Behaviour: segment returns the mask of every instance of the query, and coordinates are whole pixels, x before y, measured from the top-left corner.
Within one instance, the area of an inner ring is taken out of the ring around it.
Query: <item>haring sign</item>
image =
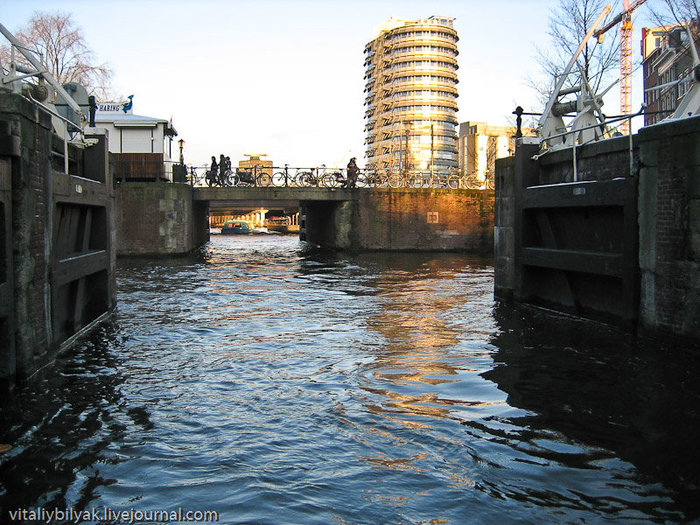
[[[132,113],[133,101],[133,95],[130,95],[127,101],[119,102],[115,101],[97,102],[97,111],[104,113]]]
[[[121,112],[123,107],[123,103],[117,102],[97,102],[97,111],[104,112]]]

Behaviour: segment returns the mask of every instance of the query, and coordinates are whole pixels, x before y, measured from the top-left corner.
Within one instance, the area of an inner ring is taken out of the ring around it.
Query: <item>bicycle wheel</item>
[[[296,182],[298,186],[307,187],[315,185],[315,178],[311,172],[307,171],[302,171],[297,174]]]
[[[414,175],[409,175],[406,180],[406,186],[410,188],[420,188],[422,184],[422,177],[419,175],[412,174]]]
[[[339,172],[329,173],[324,175],[322,179],[322,185],[325,187],[330,187],[332,188],[340,186],[341,183],[344,182],[344,178],[342,176]]]
[[[373,187],[374,173],[360,173],[357,180],[356,185],[359,187]]]
[[[391,174],[393,175],[388,176],[388,185],[392,188],[398,188],[402,187],[404,182],[402,177],[400,175],[396,174]]]
[[[288,177],[284,172],[276,172],[272,177],[272,184],[277,187],[282,187],[287,186],[289,182]]]
[[[481,189],[481,184],[477,177],[473,175],[466,175],[461,178],[463,186],[468,189]]]
[[[263,172],[258,175],[257,180],[257,186],[260,187],[267,187],[271,186],[272,182],[272,178],[270,174],[265,172]]]
[[[447,178],[447,186],[451,189],[458,189],[460,184],[460,179],[458,176],[454,175],[449,175]]]

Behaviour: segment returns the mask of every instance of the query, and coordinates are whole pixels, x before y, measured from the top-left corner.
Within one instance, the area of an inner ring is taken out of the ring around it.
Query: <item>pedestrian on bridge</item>
[[[347,166],[347,176],[346,187],[350,188],[354,188],[356,185],[359,169],[356,163],[356,157],[352,157],[349,162]]]
[[[218,182],[218,173],[219,167],[216,161],[215,155],[211,157],[212,160],[209,172],[207,173],[209,187],[211,187],[214,182]]]
[[[226,157],[222,154],[220,154],[219,161],[219,185],[222,187],[226,186],[227,175],[226,170]]]

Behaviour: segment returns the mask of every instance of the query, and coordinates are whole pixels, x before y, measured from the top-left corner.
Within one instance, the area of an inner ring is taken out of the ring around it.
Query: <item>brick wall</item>
[[[60,348],[71,343],[70,339],[114,307],[113,266],[111,244],[104,236],[110,234],[111,214],[111,184],[104,184],[107,174],[104,161],[97,169],[85,162],[84,150],[80,145],[70,148],[73,155],[68,164],[74,175],[55,172],[52,160],[58,159],[62,169],[63,140],[54,135],[51,117],[47,112],[23,97],[2,91],[0,95],[0,162],[2,174],[0,186],[4,221],[12,220],[2,239],[5,244],[4,257],[5,290],[2,294],[4,315],[0,315],[0,338],[11,339],[10,344],[0,349],[0,383],[12,385],[30,375],[52,359]],[[58,219],[64,206],[72,206],[79,212],[93,209],[102,220],[86,221],[81,228],[75,228],[75,248],[69,255],[81,255],[79,264],[54,247],[64,241]],[[101,151],[106,159],[106,141],[93,146],[89,156],[95,157]],[[88,290],[79,297],[69,292],[71,287]],[[7,281],[11,281],[12,293],[7,293]],[[92,246],[85,239],[95,240]]]
[[[459,251],[489,255],[493,253],[493,230],[494,196],[493,191],[424,189],[387,189],[385,190],[359,191],[354,195],[355,199],[343,203],[331,202],[312,202],[302,203],[302,213],[305,217],[307,241],[336,248],[366,250],[442,251]]]
[[[644,328],[700,339],[700,118],[696,117],[674,122],[664,122],[641,130],[639,134],[641,167],[640,176],[640,254],[641,288],[640,323]]]
[[[201,216],[199,221],[195,221],[191,187],[184,184],[158,183],[134,183],[126,182],[118,185],[116,191],[116,232],[117,256],[166,255],[186,254],[201,244]],[[206,213],[206,207],[199,214]]]
[[[13,253],[14,301],[16,374],[21,377],[29,374],[46,360],[51,349],[49,314],[47,310],[46,290],[49,278],[50,256],[45,236],[51,199],[50,186],[51,165],[50,161],[51,129],[50,117],[22,97],[5,95],[0,98],[0,119],[9,122],[12,135],[16,136],[19,143],[19,150],[10,158],[12,175],[12,243]]]
[[[511,300],[514,283],[514,229],[515,225],[514,202],[514,187],[515,181],[514,177],[515,159],[511,157],[497,160],[495,166],[495,203],[494,226],[494,293],[497,298]]]

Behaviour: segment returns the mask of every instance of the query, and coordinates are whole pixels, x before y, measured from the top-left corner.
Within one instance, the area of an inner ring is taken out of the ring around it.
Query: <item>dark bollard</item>
[[[521,106],[517,106],[514,112],[512,113],[516,115],[516,123],[517,129],[515,137],[516,139],[522,137],[522,132],[521,128],[522,124],[522,116],[524,111],[522,107]]]
[[[88,98],[89,106],[89,126],[91,127],[95,127],[95,117],[97,105],[96,104],[96,97],[92,95],[91,94]]]

